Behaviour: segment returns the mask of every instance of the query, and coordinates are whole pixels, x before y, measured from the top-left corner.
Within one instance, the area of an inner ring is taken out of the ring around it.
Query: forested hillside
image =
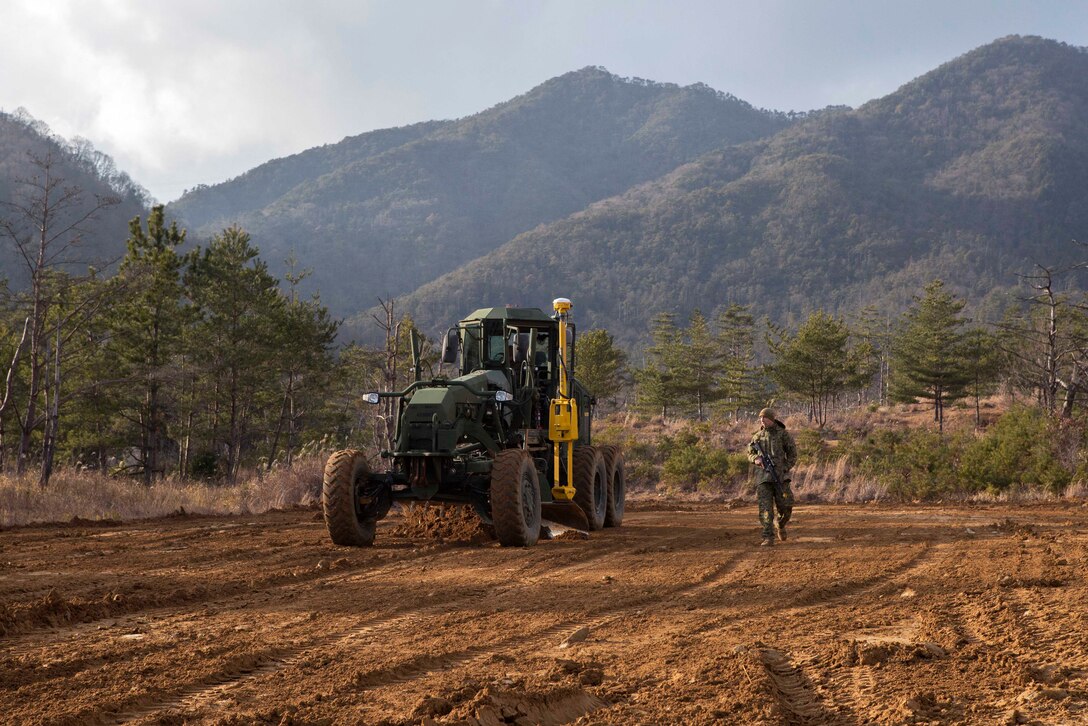
[[[768,136],[790,124],[788,116],[760,111],[739,100],[701,85],[684,87],[619,78],[600,68],[586,68],[551,80],[517,98],[465,119],[374,132],[268,163],[224,184],[192,190],[167,209],[201,239],[233,223],[246,227],[273,266],[292,254],[314,272],[309,284],[335,312],[351,313],[373,305],[377,296],[402,295],[472,259],[483,256],[520,233],[561,218],[666,173],[712,149]]]
[[[21,110],[13,114],[0,113],[0,221],[11,227],[0,239],[0,281],[7,280],[15,290],[25,288],[29,283],[30,271],[12,236],[23,240],[29,233],[26,216],[18,209],[37,195],[32,187],[45,181],[42,165],[49,165],[52,180],[63,180],[54,191],[54,203],[65,190],[77,189],[81,192],[54,222],[54,231],[59,231],[59,224],[75,221],[87,213],[101,200],[112,200],[91,219],[80,225],[81,233],[71,237],[80,241],[50,263],[67,262],[66,268],[71,272],[85,272],[90,264],[101,270],[122,256],[130,219],[144,213],[148,194],[116,166],[110,157],[96,150],[88,140],[78,138],[69,142],[54,136],[46,125]]]
[[[889,311],[900,311],[928,280],[941,276],[978,311],[997,305],[1032,263],[1058,264],[1084,258],[1084,250],[1070,241],[1088,238],[1088,55],[1085,50],[1038,38],[1008,37],[971,52],[858,109],[814,115],[768,139],[714,151],[666,176],[591,206],[560,221],[526,232],[496,251],[430,283],[398,303],[426,329],[440,326],[481,304],[545,305],[559,293],[574,299],[584,324],[608,327],[625,344],[645,341],[648,318],[660,310],[709,312],[732,301],[752,305],[756,314],[789,324],[818,306],[839,313],[874,303]],[[354,329],[366,330],[363,316]]]

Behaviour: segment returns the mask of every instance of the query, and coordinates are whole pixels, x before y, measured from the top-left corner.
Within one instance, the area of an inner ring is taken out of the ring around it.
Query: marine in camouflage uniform
[[[757,484],[758,505],[763,539],[760,545],[767,546],[773,545],[775,534],[775,507],[778,513],[777,526],[778,538],[786,540],[786,524],[790,519],[794,500],[790,485],[789,472],[797,461],[797,450],[793,439],[783,423],[777,419],[774,410],[765,408],[760,413],[762,424],[760,430],[754,434],[748,448],[748,458],[754,465],[761,456],[756,446],[757,440],[773,461],[782,483],[780,492],[770,471],[760,468]]]

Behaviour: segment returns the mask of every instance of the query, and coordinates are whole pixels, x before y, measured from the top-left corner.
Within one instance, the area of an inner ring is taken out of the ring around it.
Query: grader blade
[[[546,502],[541,504],[542,510],[542,519],[551,521],[569,528],[580,530],[586,532],[590,531],[590,523],[585,513],[580,506],[572,502]]]

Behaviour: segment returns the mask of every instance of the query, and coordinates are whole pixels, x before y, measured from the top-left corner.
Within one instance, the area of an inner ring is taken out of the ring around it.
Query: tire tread
[[[376,525],[374,521],[360,522],[356,514],[354,498],[357,467],[361,466],[363,477],[367,472],[365,454],[358,450],[348,449],[334,452],[326,463],[323,477],[322,500],[324,519],[331,538],[335,544],[346,546],[368,546],[373,544]]]

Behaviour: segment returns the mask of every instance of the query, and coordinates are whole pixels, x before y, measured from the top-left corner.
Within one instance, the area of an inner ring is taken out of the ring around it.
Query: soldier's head
[[[759,413],[759,417],[764,428],[772,428],[777,422],[777,418],[774,410],[770,408],[763,408]]]

